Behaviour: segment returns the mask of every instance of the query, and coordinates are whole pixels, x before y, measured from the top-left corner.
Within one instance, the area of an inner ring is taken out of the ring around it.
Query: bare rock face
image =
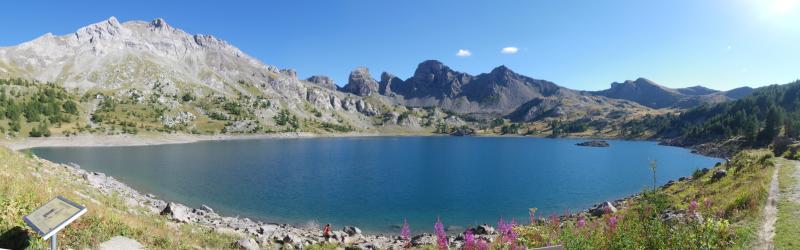
[[[360,67],[353,70],[350,74],[348,80],[348,84],[341,89],[346,92],[352,93],[361,96],[366,96],[372,93],[378,93],[379,86],[377,82],[372,77],[368,69],[364,67]]]
[[[381,73],[381,79],[379,83],[379,92],[380,94],[390,96],[394,94],[392,90],[392,86],[400,86],[403,82],[404,81],[394,75],[386,72]]]
[[[330,77],[326,76],[315,75],[310,77],[305,80],[327,89],[336,90],[336,86],[334,81]]]

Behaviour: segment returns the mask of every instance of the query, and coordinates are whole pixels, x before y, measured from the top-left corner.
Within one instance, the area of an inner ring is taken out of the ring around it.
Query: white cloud
[[[501,53],[504,54],[515,54],[517,53],[519,49],[516,47],[504,47],[506,48],[502,48]]]
[[[463,57],[467,57],[471,56],[471,52],[469,50],[463,49],[459,49],[457,53],[456,52],[456,56]]]

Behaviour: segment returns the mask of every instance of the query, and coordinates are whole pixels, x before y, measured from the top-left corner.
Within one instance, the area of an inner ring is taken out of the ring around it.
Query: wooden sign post
[[[57,196],[57,197],[49,201],[31,213],[23,218],[27,225],[34,229],[44,240],[51,239],[51,250],[57,250],[57,240],[56,233],[88,211],[86,208],[75,203],[61,196]]]

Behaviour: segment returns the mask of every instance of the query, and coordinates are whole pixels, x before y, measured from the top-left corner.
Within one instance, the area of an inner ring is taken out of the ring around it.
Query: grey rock
[[[336,86],[334,80],[327,76],[315,75],[306,79],[306,81],[310,82],[327,89],[335,90]]]
[[[715,181],[723,178],[727,176],[727,171],[723,169],[721,169],[716,171],[715,171],[712,176],[711,179]]]
[[[260,248],[257,242],[252,238],[244,238],[239,240],[234,243],[234,247],[238,249],[251,250],[260,250]]]
[[[293,69],[281,69],[280,72],[292,78],[297,78],[297,74],[295,70]]]
[[[361,234],[361,230],[359,228],[352,226],[347,226],[342,229],[342,231],[343,231],[349,235],[349,236],[353,236]]]
[[[200,208],[200,210],[202,210],[210,213],[214,213],[214,210],[208,206],[204,204],[202,204]]]
[[[191,222],[191,215],[190,211],[191,211],[188,207],[178,204],[171,202],[170,201],[164,209],[160,214],[168,216],[174,221],[185,223]]]
[[[480,235],[490,235],[495,233],[495,229],[492,227],[486,224],[485,224],[477,226],[474,230],[474,233]]]
[[[589,210],[590,214],[594,216],[602,216],[603,214],[610,213],[615,213],[617,212],[617,208],[610,202],[607,201],[600,204]]]
[[[100,244],[97,249],[100,250],[135,250],[144,249],[144,246],[138,242],[132,239],[126,237],[120,236],[115,236],[111,238],[111,239]]]

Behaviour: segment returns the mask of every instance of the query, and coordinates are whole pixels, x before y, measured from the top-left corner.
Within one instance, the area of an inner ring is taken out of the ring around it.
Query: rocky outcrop
[[[350,74],[348,80],[348,84],[343,87],[341,91],[352,93],[361,96],[366,96],[372,93],[378,93],[379,86],[377,82],[372,77],[368,69],[364,67],[360,67],[353,70]]]
[[[306,81],[313,83],[321,87],[332,90],[336,90],[336,86],[334,80],[327,76],[314,75],[306,79]]]
[[[607,142],[602,140],[590,140],[592,141],[587,141],[578,143],[576,144],[577,146],[596,147],[608,147],[611,145]]]
[[[384,71],[381,75],[381,79],[379,83],[379,93],[383,95],[390,96],[394,96],[394,92],[392,90],[392,86],[401,86],[402,83],[403,85],[403,80],[397,77],[392,74],[385,72]]]

